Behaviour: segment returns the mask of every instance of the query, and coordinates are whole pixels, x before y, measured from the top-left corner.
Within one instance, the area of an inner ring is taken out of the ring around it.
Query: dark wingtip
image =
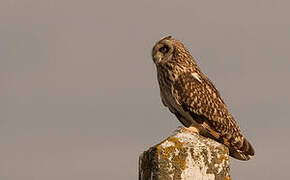
[[[255,152],[254,149],[250,143],[245,139],[244,138],[243,146],[241,148],[237,149],[233,148],[229,148],[230,152],[230,156],[231,156],[237,159],[245,161],[249,160],[252,157],[250,156],[254,156]]]
[[[248,155],[247,155],[242,152],[238,150],[233,149],[229,149],[230,152],[230,156],[234,158],[239,160],[246,161],[250,159],[252,157]]]
[[[248,155],[253,156],[254,156],[255,152],[254,148],[252,146],[249,142],[249,141],[246,140],[248,144],[249,147],[247,151],[246,152]]]

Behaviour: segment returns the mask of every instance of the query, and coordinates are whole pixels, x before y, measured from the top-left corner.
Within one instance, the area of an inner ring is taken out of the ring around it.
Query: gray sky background
[[[1,0],[0,7],[0,180],[44,180],[137,179],[137,164],[139,154],[150,146],[159,142],[171,134],[180,123],[161,105],[155,67],[151,59],[151,49],[155,42],[164,36],[171,35],[183,41],[197,59],[201,68],[216,85],[244,133],[255,147],[256,155],[251,161],[243,162],[231,159],[231,172],[233,180],[254,179],[289,179],[290,157],[289,129],[290,105],[290,57],[290,1],[275,0],[211,1],[205,0],[183,1],[159,1],[153,0],[139,1],[45,0]]]

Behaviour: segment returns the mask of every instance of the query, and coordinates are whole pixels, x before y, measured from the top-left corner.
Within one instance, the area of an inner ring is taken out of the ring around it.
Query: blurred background
[[[172,114],[161,104],[155,66],[151,59],[151,49],[157,40],[170,34],[183,42],[197,59],[201,68],[214,83],[219,90],[233,115],[237,120],[243,132],[255,147],[256,155],[252,160],[245,162],[231,159],[231,172],[233,180],[254,179],[287,179],[290,166],[289,116],[290,92],[290,62],[289,58],[290,46],[290,1],[275,0],[211,1],[205,0],[183,1],[159,1],[153,0],[141,1],[43,0],[1,0],[0,5],[0,168],[0,180],[57,180],[102,179],[106,180],[121,179],[137,179],[137,167],[139,154],[170,135],[180,124]]]

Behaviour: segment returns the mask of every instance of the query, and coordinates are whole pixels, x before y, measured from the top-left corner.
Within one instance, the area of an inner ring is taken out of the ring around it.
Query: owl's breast
[[[165,72],[167,71],[158,71],[158,75],[157,76],[159,84],[160,89],[160,93],[163,104],[168,107],[172,112],[173,110],[173,108],[171,107],[174,103],[175,100],[174,99],[172,95],[172,90],[173,82],[169,79],[168,75],[169,74]]]

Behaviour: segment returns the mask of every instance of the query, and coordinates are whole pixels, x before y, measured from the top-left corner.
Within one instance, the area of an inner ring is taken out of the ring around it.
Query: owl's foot
[[[189,126],[191,127],[186,128],[188,127],[182,127],[182,131],[187,131],[191,133],[200,134],[199,128],[196,126]]]

